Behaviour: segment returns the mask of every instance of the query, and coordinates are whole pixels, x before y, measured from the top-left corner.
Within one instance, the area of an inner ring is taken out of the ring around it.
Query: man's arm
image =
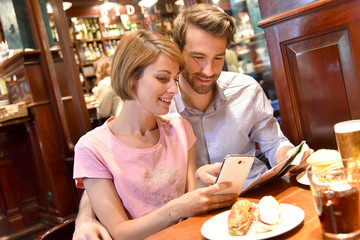
[[[110,240],[112,239],[106,228],[96,219],[95,214],[93,210],[89,199],[87,195],[86,191],[84,191],[79,206],[79,211],[76,219],[75,230],[73,236],[73,240],[79,240],[83,239],[92,240],[97,240],[101,239],[106,240]]]

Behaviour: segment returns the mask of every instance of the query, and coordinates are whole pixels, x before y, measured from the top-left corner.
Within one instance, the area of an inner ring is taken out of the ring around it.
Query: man
[[[276,120],[273,116],[273,110],[260,85],[251,77],[237,73],[221,72],[224,63],[226,47],[232,42],[235,31],[235,24],[231,17],[219,9],[211,5],[199,4],[191,7],[180,12],[175,22],[174,29],[174,40],[178,45],[184,56],[186,65],[179,78],[179,86],[180,92],[175,98],[170,111],[179,113],[190,122],[197,137],[196,145],[196,155],[197,167],[206,166],[209,174],[201,179],[207,178],[207,184],[213,184],[221,162],[227,154],[246,154],[255,155],[256,143],[269,160],[271,168],[283,160],[292,153],[293,146],[283,134]],[[90,209],[90,205],[85,196],[82,200],[77,222],[77,229],[73,239],[86,233],[93,236],[102,235],[103,239],[110,239],[105,229],[96,222],[89,220],[90,211],[82,207],[83,203]],[[256,158],[247,180],[246,186],[267,170],[266,164]],[[303,163],[311,151],[306,145],[307,151],[303,158]],[[90,221],[93,227],[89,226]]]

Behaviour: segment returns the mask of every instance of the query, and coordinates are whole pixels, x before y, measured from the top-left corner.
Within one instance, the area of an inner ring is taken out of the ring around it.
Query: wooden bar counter
[[[289,174],[252,190],[243,195],[238,199],[247,199],[256,203],[258,203],[262,196],[272,195],[281,203],[289,204],[300,207],[305,213],[304,221],[299,225],[290,231],[272,238],[270,239],[289,239],[293,240],[298,239],[323,239],[321,227],[318,218],[309,186],[303,185],[296,181],[296,175],[289,175]],[[206,221],[217,214],[230,209],[231,208],[226,208],[201,215],[195,216],[168,228],[147,238],[147,240],[192,239],[192,240],[205,239],[201,233],[201,227]]]

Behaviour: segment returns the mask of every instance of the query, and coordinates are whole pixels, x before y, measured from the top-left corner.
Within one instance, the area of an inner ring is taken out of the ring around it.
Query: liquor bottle
[[[85,24],[87,31],[88,36],[87,39],[92,40],[94,36],[93,35],[93,34],[90,23],[91,21],[91,19],[85,19]]]
[[[96,32],[96,37],[97,39],[101,39],[101,35],[100,28],[98,22],[96,18],[94,18],[93,21],[95,26]]]
[[[102,43],[100,43],[98,44],[101,57],[106,56],[105,51],[104,51]]]
[[[94,41],[93,44],[94,49],[96,57],[96,59],[100,58],[101,56],[100,49],[99,49],[96,41]]]

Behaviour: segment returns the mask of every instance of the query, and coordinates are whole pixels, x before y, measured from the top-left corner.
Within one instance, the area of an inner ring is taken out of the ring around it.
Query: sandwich
[[[281,222],[281,212],[280,205],[276,199],[274,197],[270,196],[264,196],[260,201],[254,214],[255,216],[254,224],[256,228],[256,232],[262,233],[263,232],[271,231],[277,228]]]
[[[233,205],[227,220],[228,224],[228,230],[230,235],[235,236],[241,236],[246,234],[253,220],[254,216],[253,214],[256,208],[256,204],[247,200],[240,200],[233,204]]]
[[[335,150],[327,149],[319,149],[308,157],[307,159],[307,163],[312,166],[312,170],[313,172],[317,172],[325,170],[334,169],[342,166],[341,156],[339,152]]]

